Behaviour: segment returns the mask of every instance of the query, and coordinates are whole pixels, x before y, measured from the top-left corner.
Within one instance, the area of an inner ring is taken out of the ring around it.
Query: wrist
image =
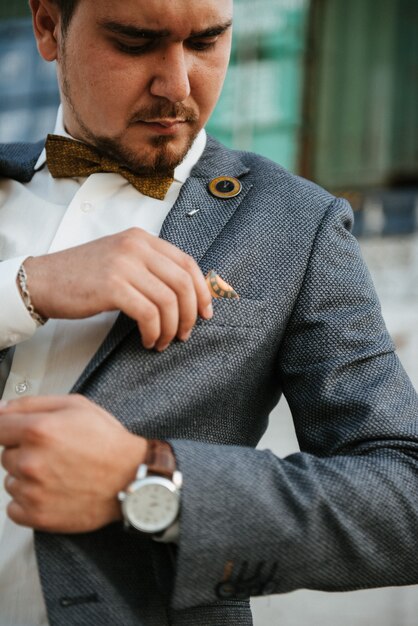
[[[180,495],[182,484],[182,473],[177,470],[175,456],[171,447],[167,442],[159,440],[148,440],[144,459],[139,465],[134,481],[125,486],[125,489],[118,494],[126,530],[138,531],[150,535],[163,541],[174,541],[178,536],[178,519],[180,507]]]
[[[147,465],[149,473],[165,476],[171,479],[177,468],[176,459],[172,448],[168,442],[161,440],[147,440],[147,444],[145,457],[143,463]]]
[[[50,316],[46,312],[40,295],[42,290],[41,289],[42,283],[47,284],[49,290],[51,286],[48,280],[44,277],[42,278],[38,269],[39,265],[39,257],[36,258],[31,256],[26,258],[22,265],[26,275],[26,286],[29,293],[30,301],[36,315],[42,320],[47,321]],[[18,275],[17,282],[22,298],[27,306],[25,299],[22,293],[22,287],[19,281],[19,277]]]
[[[141,437],[125,431],[123,441],[117,446],[117,450],[112,467],[108,472],[117,477],[116,481],[112,481],[111,500],[109,503],[110,508],[109,511],[108,523],[122,520],[123,518],[120,503],[118,500],[118,493],[134,480],[139,466],[145,457],[147,445],[147,440]]]
[[[119,459],[119,479],[118,490],[123,489],[135,479],[139,466],[146,461],[145,460],[148,446],[148,440],[132,433],[127,433],[127,440],[122,449],[124,457]]]
[[[135,480],[139,467],[144,464],[148,467],[149,473],[154,474],[159,474],[169,478],[173,475],[177,468],[174,453],[170,445],[165,441],[152,439],[148,439],[129,433],[130,442],[125,447],[126,452],[125,456],[126,464],[123,474],[125,481],[121,486],[124,488]]]
[[[44,325],[49,319],[41,313],[34,304],[32,294],[33,293],[28,283],[28,278],[26,268],[32,257],[28,257],[19,267],[16,281],[19,292],[23,302],[28,312],[38,327]]]

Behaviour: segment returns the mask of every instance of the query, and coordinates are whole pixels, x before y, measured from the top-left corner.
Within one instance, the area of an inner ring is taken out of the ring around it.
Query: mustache
[[[130,121],[130,125],[139,122],[146,122],[157,119],[180,119],[186,122],[196,122],[199,118],[197,111],[180,103],[161,102],[147,107],[143,107],[135,112]]]

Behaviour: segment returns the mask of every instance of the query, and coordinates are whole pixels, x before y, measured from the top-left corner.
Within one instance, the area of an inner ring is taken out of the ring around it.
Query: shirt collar
[[[206,146],[207,137],[205,129],[202,129],[197,136],[182,163],[177,166],[174,172],[174,178],[176,182],[184,183],[190,175],[193,168],[197,163],[201,157]],[[68,134],[64,127],[63,118],[62,105],[60,105],[58,111],[54,130],[54,134],[65,137],[69,139],[75,140],[72,136]],[[35,167],[36,172],[46,164],[46,151],[44,147],[37,161]]]

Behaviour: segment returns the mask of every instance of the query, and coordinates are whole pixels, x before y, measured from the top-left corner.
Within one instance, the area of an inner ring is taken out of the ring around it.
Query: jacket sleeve
[[[348,204],[338,199],[327,209],[317,232],[306,273],[278,355],[277,376],[291,408],[301,451],[282,460],[267,451],[178,440],[171,440],[184,480],[182,499],[181,528],[172,605],[177,609],[212,603],[222,598],[235,600],[252,595],[286,592],[301,588],[335,591],[417,583],[416,530],[418,523],[418,398],[395,353],[382,319],[379,303],[355,239],[350,234],[352,214]]]

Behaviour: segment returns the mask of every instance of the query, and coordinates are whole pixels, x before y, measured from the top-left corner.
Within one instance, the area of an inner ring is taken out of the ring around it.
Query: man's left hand
[[[146,440],[130,433],[111,415],[84,397],[77,395],[55,397],[30,397],[12,401],[0,409],[0,445],[5,447],[0,461],[8,473],[5,482],[5,488],[12,498],[7,510],[8,515],[15,523],[48,532],[74,533],[91,531],[122,518],[116,494],[134,480],[137,468],[144,458],[146,449]]]

